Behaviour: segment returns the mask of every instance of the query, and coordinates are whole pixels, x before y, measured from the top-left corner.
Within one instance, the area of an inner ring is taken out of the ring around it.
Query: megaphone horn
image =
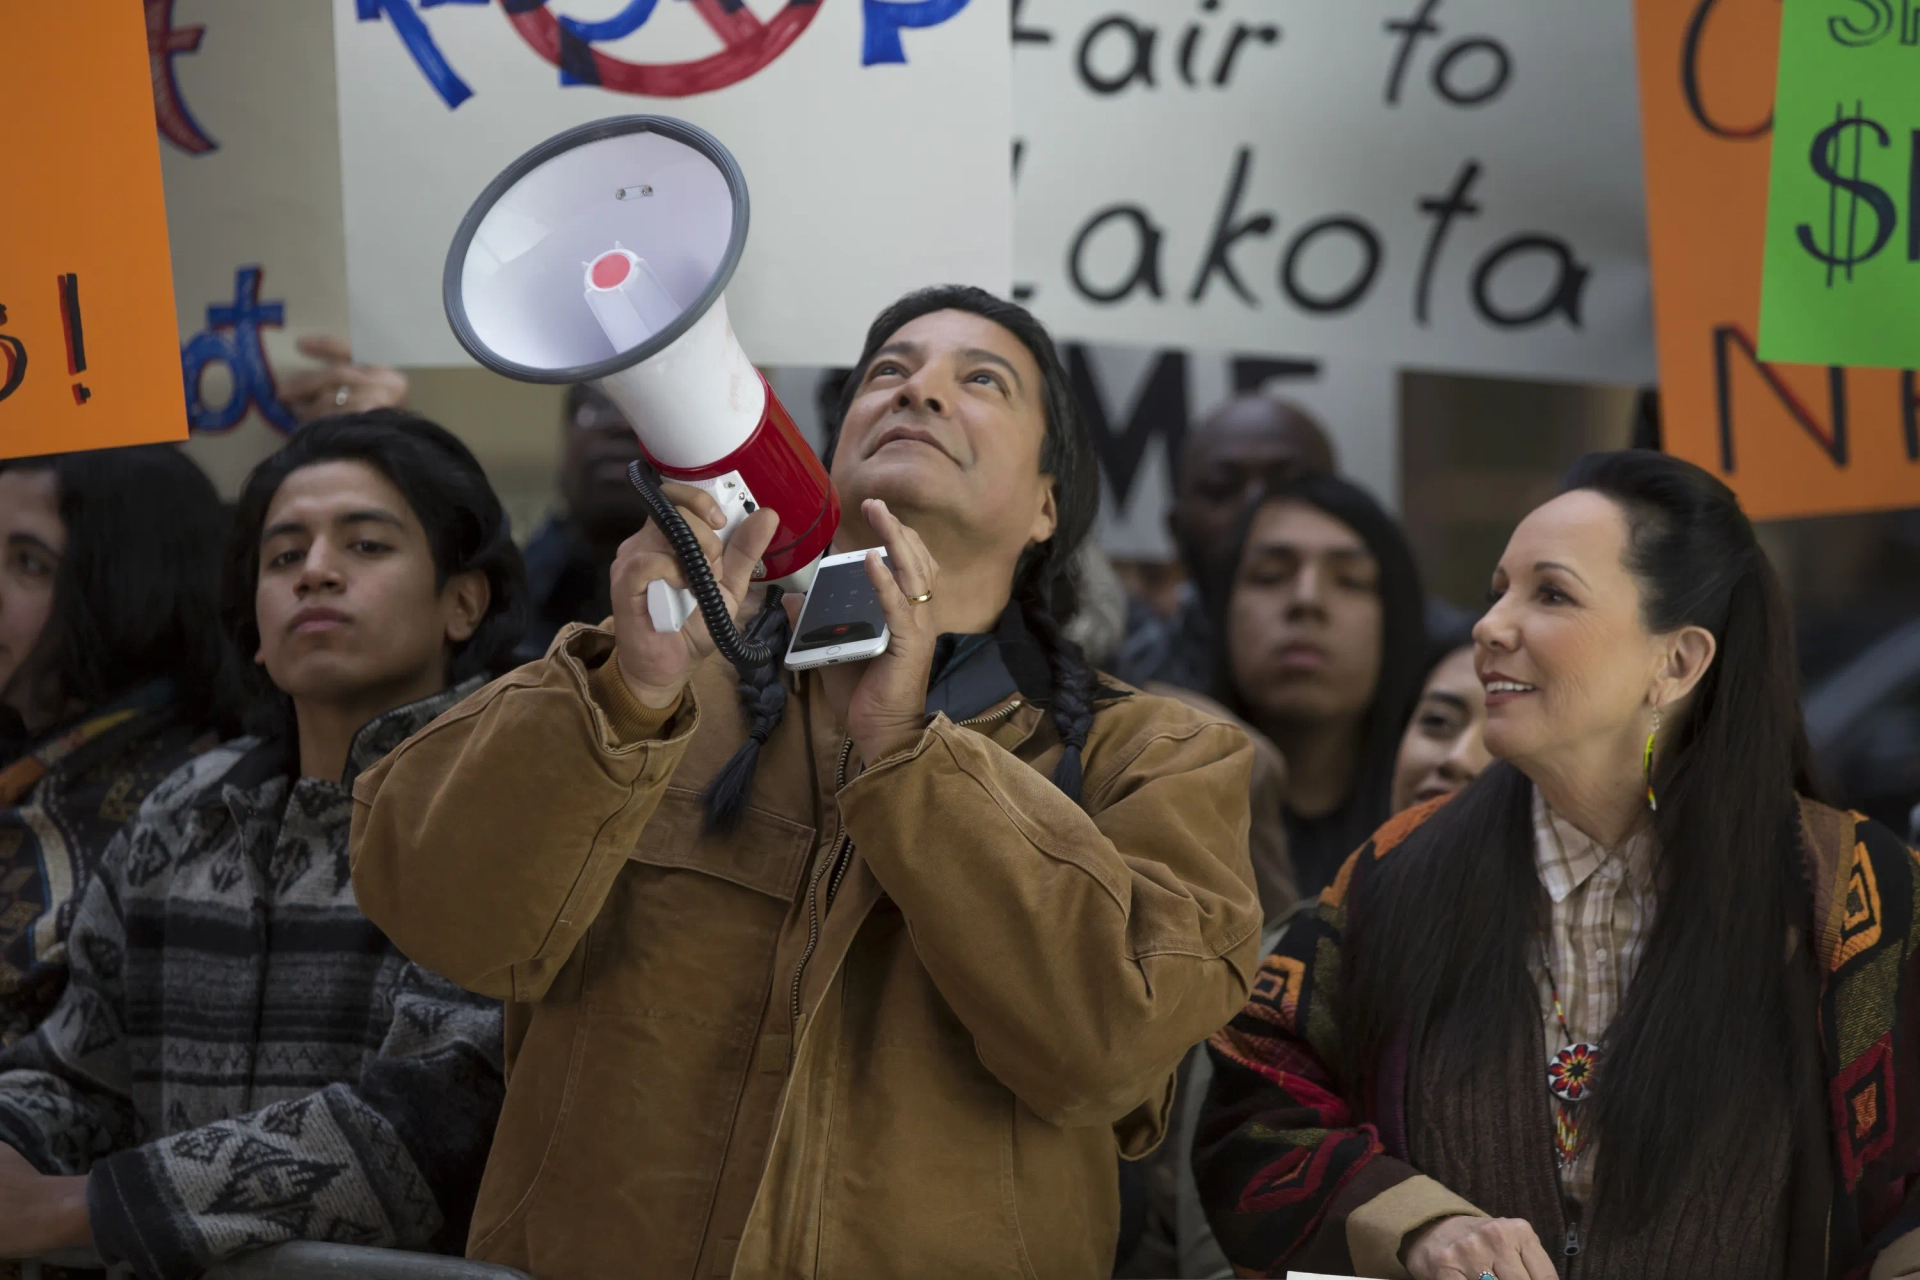
[[[533,383],[591,383],[609,396],[633,427],[643,453],[661,476],[707,489],[729,517],[723,540],[755,509],[770,505],[781,520],[762,562],[766,578],[803,582],[838,530],[839,502],[820,462],[732,332],[723,295],[745,246],[750,211],[745,177],[721,142],[692,124],[666,117],[634,115],[601,120],[565,131],[528,151],[491,182],[463,219],[447,257],[443,287],[446,314],[459,342],[481,365],[510,378]],[[654,583],[648,603],[656,627],[677,630],[698,603],[720,648],[737,662],[763,665],[762,648],[740,642],[697,549],[686,569],[693,594]],[[636,468],[636,481],[672,542],[679,516]]]

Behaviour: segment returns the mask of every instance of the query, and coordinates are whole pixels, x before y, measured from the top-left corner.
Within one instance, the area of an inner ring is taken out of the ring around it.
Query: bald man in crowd
[[[1135,685],[1158,682],[1203,692],[1214,691],[1213,641],[1197,585],[1218,570],[1217,561],[1228,553],[1236,522],[1262,486],[1308,473],[1332,473],[1338,468],[1333,444],[1319,421],[1297,404],[1257,392],[1236,396],[1189,433],[1172,457],[1174,502],[1168,514],[1168,528],[1188,575],[1178,612],[1170,619],[1160,618],[1138,601],[1131,606],[1127,636],[1115,660],[1115,674]]]

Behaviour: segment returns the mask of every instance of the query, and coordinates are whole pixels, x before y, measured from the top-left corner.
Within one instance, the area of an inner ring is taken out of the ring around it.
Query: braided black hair
[[[706,805],[705,828],[709,833],[730,834],[742,820],[760,752],[783,717],[789,691],[780,676],[780,667],[787,645],[788,621],[781,603],[784,592],[778,585],[768,585],[762,610],[742,632],[747,643],[766,643],[775,655],[771,662],[742,673],[737,686],[741,702],[750,719],[749,739],[714,777],[702,795]]]
[[[1004,328],[1025,346],[1040,370],[1045,426],[1039,470],[1053,478],[1057,523],[1052,537],[1027,549],[1017,567],[1011,599],[1048,662],[1052,688],[1045,702],[1065,748],[1051,780],[1077,804],[1082,799],[1083,751],[1098,707],[1111,695],[1062,628],[1077,613],[1079,601],[1072,570],[1075,554],[1092,529],[1099,502],[1098,459],[1089,427],[1072,390],[1071,378],[1047,330],[1028,310],[976,287],[946,284],[919,290],[902,297],[876,318],[829,421],[825,463],[830,467],[843,421],[860,389],[862,374],[880,348],[904,326],[928,314],[951,310],[975,314]],[[751,719],[750,738],[706,792],[708,829],[726,832],[742,814],[759,750],[784,712],[785,688],[770,669],[740,683],[740,694]],[[784,635],[784,611],[772,631]],[[782,687],[777,696],[766,689],[763,681]],[[764,609],[756,628],[768,617]]]
[[[1063,742],[1064,752],[1052,775],[1053,784],[1077,803],[1082,799],[1083,750],[1094,720],[1095,700],[1101,693],[1092,668],[1086,664],[1077,646],[1065,636],[1038,584],[1038,575],[1031,575],[1017,586],[1014,601],[1020,608],[1025,626],[1047,655],[1053,680],[1049,711]]]

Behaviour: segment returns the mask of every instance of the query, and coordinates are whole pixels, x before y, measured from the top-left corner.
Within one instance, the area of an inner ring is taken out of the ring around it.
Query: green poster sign
[[[1759,350],[1767,361],[1920,369],[1920,0],[1784,0],[1765,245]]]

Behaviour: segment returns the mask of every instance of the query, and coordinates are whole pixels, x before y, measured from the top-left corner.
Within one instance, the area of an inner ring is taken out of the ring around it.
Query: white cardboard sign
[[[1056,333],[1076,339],[1315,357],[1347,356],[1387,365],[1630,383],[1651,381],[1653,362],[1631,3],[1626,0],[1204,0],[1020,0],[1015,12],[1016,278]]]
[[[279,446],[297,425],[278,390],[284,374],[311,363],[293,350],[299,337],[323,334],[347,338],[348,315],[329,0],[145,0],[182,353],[183,385],[191,436],[187,448],[229,494],[253,464]]]
[[[750,189],[752,220],[747,249],[728,293],[729,313],[751,358],[762,364],[850,363],[874,314],[904,291],[954,280],[1005,292],[1011,278],[1010,67],[1007,0],[565,0],[504,6],[461,0],[334,0],[353,329],[357,356],[410,366],[467,363],[443,318],[441,266],[460,219],[491,178],[538,142],[576,124],[625,113],[675,115],[713,132],[739,159]]]

